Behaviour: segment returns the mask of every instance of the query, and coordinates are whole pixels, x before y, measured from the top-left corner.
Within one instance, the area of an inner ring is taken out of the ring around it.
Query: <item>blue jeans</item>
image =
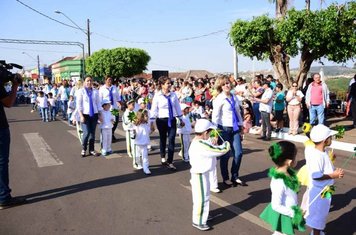
[[[93,118],[89,116],[84,114],[84,123],[81,123],[82,127],[83,134],[82,139],[82,149],[86,151],[87,149],[88,141],[89,143],[89,152],[92,151],[94,151],[95,133],[97,123],[98,119],[98,114],[94,114]]]
[[[8,165],[9,161],[10,139],[10,132],[9,128],[0,128],[0,203],[4,202],[9,199],[11,198],[11,190],[9,187],[9,169]]]
[[[62,109],[63,119],[66,119],[67,117],[68,102],[68,100],[63,100],[61,101],[62,105]]]
[[[48,115],[48,108],[41,108],[42,118],[43,121],[48,121],[49,120]]]
[[[231,151],[224,155],[220,158],[220,167],[223,180],[224,181],[229,180],[228,163],[231,154],[233,156],[233,160],[231,168],[231,181],[235,181],[239,176],[239,171],[241,163],[242,157],[242,150],[241,137],[239,132],[237,131],[234,132],[232,127],[226,127],[219,125],[218,124],[218,128],[222,130],[222,131],[221,135],[224,140],[229,142],[231,147]]]
[[[50,118],[53,122],[56,118],[57,110],[57,109],[54,105],[54,107],[51,106],[50,108],[49,106]]]
[[[254,121],[254,125],[257,126],[261,126],[260,122],[261,116],[259,109],[260,103],[254,103],[253,106]]]
[[[324,112],[324,108],[323,104],[319,105],[311,105],[309,111],[310,120],[310,124],[315,125],[317,124],[316,120],[317,121],[318,120],[318,124],[323,124],[324,124],[325,116]]]

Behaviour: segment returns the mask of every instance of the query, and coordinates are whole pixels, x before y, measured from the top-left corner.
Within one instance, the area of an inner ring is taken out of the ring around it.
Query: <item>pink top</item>
[[[314,82],[312,83],[311,92],[311,105],[319,105],[323,104],[323,99],[322,88],[322,84],[317,84]]]

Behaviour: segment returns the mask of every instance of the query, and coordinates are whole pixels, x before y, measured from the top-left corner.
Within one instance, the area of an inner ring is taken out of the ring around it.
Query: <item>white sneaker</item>
[[[147,170],[143,170],[146,175],[151,175],[151,172],[148,168]]]
[[[144,168],[140,165],[138,165],[137,168],[139,170],[143,169]]]
[[[161,158],[161,163],[162,165],[166,165],[166,159],[165,158]]]
[[[209,190],[212,192],[217,193],[221,193],[221,190],[218,188],[214,188]]]

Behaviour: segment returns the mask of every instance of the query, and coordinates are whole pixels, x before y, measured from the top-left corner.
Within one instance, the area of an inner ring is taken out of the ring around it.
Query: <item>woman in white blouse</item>
[[[179,100],[175,92],[171,92],[171,88],[172,84],[171,79],[165,76],[163,76],[158,79],[158,90],[155,94],[152,101],[151,115],[151,119],[156,119],[157,128],[159,132],[160,138],[160,145],[161,161],[162,165],[165,165],[172,170],[176,170],[176,168],[173,164],[173,157],[174,153],[175,141],[177,126],[177,117],[180,121],[180,125],[184,127],[184,123],[182,120],[182,112],[180,106]],[[167,135],[168,137],[168,157],[166,161],[166,153]]]
[[[298,85],[296,82],[292,82],[292,86],[288,91],[286,96],[286,100],[288,103],[287,109],[288,113],[289,121],[289,134],[295,135],[298,133],[299,121],[299,117],[301,110],[301,102],[303,97],[304,97],[303,93],[299,90],[298,89]]]
[[[85,80],[83,86],[77,93],[77,98],[76,103],[83,131],[81,156],[85,158],[87,147],[89,141],[89,155],[98,156],[94,149],[95,136],[95,132],[97,123],[99,117],[99,113],[102,109],[100,100],[98,92],[93,86],[93,81],[89,75]]]
[[[241,163],[242,157],[242,153],[241,134],[243,130],[243,120],[241,116],[240,106],[237,97],[231,93],[232,88],[231,83],[228,77],[221,77],[217,82],[217,89],[220,94],[213,100],[213,104],[212,121],[222,131],[221,135],[224,140],[230,142],[231,147],[231,151],[220,158],[220,165],[223,182],[226,186],[232,186],[229,182],[228,162],[231,154],[233,155],[233,160],[231,170],[231,181],[233,186],[235,187],[238,185],[247,186],[246,183],[239,179],[239,171]]]

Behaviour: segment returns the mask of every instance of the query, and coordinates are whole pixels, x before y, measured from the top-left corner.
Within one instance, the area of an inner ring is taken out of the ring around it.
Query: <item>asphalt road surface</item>
[[[41,121],[37,113],[31,113],[29,106],[19,106],[6,110],[11,130],[10,182],[13,196],[25,196],[28,200],[27,204],[0,211],[0,234],[114,234],[199,234],[203,233],[191,226],[192,200],[189,180],[190,178],[189,165],[178,158],[178,140],[176,145],[175,164],[178,170],[174,173],[160,164],[157,133],[152,137],[154,150],[149,153],[152,175],[148,176],[132,168],[132,161],[126,154],[126,146],[121,124],[115,134],[120,140],[112,145],[114,153],[108,157],[80,157],[81,146],[75,134],[75,129],[62,120],[46,123]],[[254,136],[248,135],[243,142],[244,154],[240,171],[241,179],[248,183],[249,187],[224,188],[222,184],[223,193],[211,195],[210,212],[215,218],[210,224],[214,227],[206,234],[222,234],[257,235],[272,234],[268,226],[259,219],[259,215],[270,200],[271,193],[269,187],[270,180],[267,176],[268,169],[272,164],[267,155],[268,143],[258,140]],[[336,181],[336,193],[333,197],[333,203],[325,230],[327,234],[344,235],[356,234],[356,159],[351,159],[345,167],[346,173],[344,178]],[[337,156],[336,166],[340,167],[352,153],[334,150]],[[298,143],[298,168],[304,164],[303,146]],[[300,201],[304,192],[303,188],[299,195]],[[217,177],[221,183],[220,171]]]

